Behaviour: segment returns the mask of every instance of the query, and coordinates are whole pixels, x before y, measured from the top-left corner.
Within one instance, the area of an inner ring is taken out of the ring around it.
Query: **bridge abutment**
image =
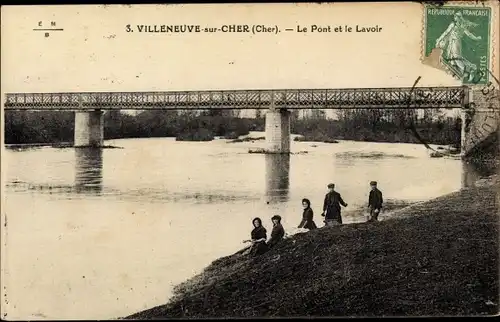
[[[100,110],[93,110],[95,111],[75,112],[74,140],[74,147],[100,147],[103,145],[104,133],[104,121],[103,112]]]
[[[266,112],[265,130],[265,134],[267,147],[266,152],[271,153],[290,153],[290,124],[291,114],[289,110],[283,109],[271,109]]]
[[[474,89],[469,92],[468,100],[474,101],[474,109],[463,110],[461,115],[462,121],[461,150],[462,158],[466,158],[476,150],[481,149],[483,145],[489,144],[492,136],[500,135],[500,108],[499,93],[498,89],[494,91],[484,93],[479,89]]]

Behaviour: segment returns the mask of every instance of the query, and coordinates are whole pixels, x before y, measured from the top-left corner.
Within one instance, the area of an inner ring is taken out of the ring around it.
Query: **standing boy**
[[[382,208],[383,200],[382,193],[377,187],[377,182],[375,181],[371,181],[370,184],[371,190],[369,194],[369,198],[368,205],[370,213],[370,217],[368,221],[378,221],[378,215],[379,215]]]
[[[340,205],[347,207],[347,203],[344,202],[340,194],[334,190],[335,186],[332,182],[328,186],[329,192],[325,196],[322,216],[325,216],[325,226],[333,226],[342,224],[341,209]]]

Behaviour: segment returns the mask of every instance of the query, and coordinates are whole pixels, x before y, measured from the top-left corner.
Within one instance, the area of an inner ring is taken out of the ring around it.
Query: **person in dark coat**
[[[313,211],[311,208],[310,200],[305,198],[303,199],[302,200],[303,212],[302,216],[302,220],[299,225],[298,228],[305,228],[310,230],[312,229],[316,229],[317,227],[314,221],[313,220]]]
[[[268,247],[266,243],[267,237],[267,233],[266,229],[262,225],[262,220],[258,217],[253,219],[252,223],[253,223],[254,228],[251,232],[251,240],[246,240],[243,242],[251,242],[252,244],[249,250],[244,254],[249,254],[253,256],[262,254],[267,251]]]
[[[370,213],[370,217],[368,221],[378,221],[378,217],[382,208],[383,201],[383,197],[382,193],[377,187],[377,183],[376,181],[372,181],[370,182],[371,190],[369,194],[368,206]]]
[[[274,215],[271,219],[273,223],[273,228],[271,233],[271,237],[267,244],[270,248],[274,246],[280,241],[282,240],[285,234],[284,228],[283,227],[281,223],[281,217],[278,215]]]
[[[325,218],[325,226],[329,226],[340,225],[342,224],[341,209],[341,205],[347,208],[348,204],[344,202],[344,201],[339,193],[335,191],[335,186],[332,182],[328,186],[329,192],[325,196],[322,216],[326,217]]]

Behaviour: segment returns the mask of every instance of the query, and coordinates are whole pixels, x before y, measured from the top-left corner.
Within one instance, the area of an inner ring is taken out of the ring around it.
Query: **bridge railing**
[[[150,92],[94,92],[72,93],[6,93],[5,109],[87,109],[91,108],[114,109],[193,109],[215,108],[238,109],[258,109],[271,107],[295,109],[304,108],[321,108],[325,109],[356,108],[453,108],[463,107],[465,92],[463,87],[421,87],[417,88],[349,89],[324,89],[252,90],[204,91]]]

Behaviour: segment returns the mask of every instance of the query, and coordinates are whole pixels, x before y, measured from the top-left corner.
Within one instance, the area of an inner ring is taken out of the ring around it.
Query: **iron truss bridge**
[[[464,107],[467,87],[416,87],[414,88],[377,88],[355,89],[299,89],[277,90],[233,90],[143,92],[93,92],[71,93],[6,93],[4,106],[5,110],[85,110],[96,109],[111,110],[128,109],[132,110],[159,109],[264,109],[274,108],[301,109],[369,109],[441,108],[459,108]]]

